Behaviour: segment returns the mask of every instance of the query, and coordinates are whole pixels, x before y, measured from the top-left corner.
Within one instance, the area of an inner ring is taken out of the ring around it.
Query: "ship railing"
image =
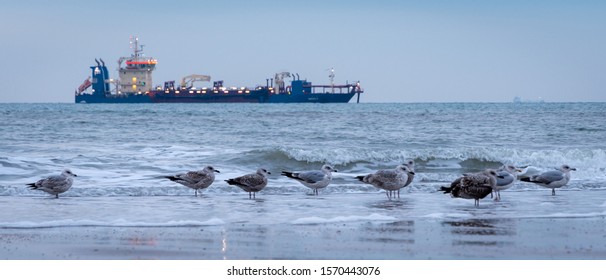
[[[303,88],[310,88],[312,94],[341,94],[358,93],[361,88],[358,86],[354,84],[348,84],[346,85],[319,85],[303,86]]]

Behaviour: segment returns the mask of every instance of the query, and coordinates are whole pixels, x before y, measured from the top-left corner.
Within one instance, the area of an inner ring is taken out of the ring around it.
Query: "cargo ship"
[[[224,86],[224,80],[211,81],[211,76],[194,74],[183,77],[179,83],[172,81],[166,81],[163,86],[153,86],[152,74],[156,67],[158,60],[143,55],[143,45],[139,45],[138,38],[134,37],[130,39],[133,53],[130,57],[121,57],[118,61],[118,79],[110,79],[108,69],[103,59],[95,60],[96,64],[90,67],[92,74],[75,90],[75,103],[243,103],[348,103],[356,94],[358,104],[363,90],[358,82],[342,84],[334,84],[334,69],[329,70],[330,85],[315,85],[296,74],[288,72],[277,73],[271,78],[266,79],[265,84],[252,87],[242,87]],[[209,82],[208,86],[198,87],[194,86],[194,82]],[[289,78],[290,84],[286,85]]]

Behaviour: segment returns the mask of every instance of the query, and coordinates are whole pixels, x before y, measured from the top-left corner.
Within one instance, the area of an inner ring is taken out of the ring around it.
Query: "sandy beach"
[[[7,213],[0,228],[0,244],[3,259],[22,260],[54,259],[59,260],[117,260],[149,259],[180,260],[241,260],[245,259],[274,260],[352,259],[357,260],[471,260],[475,259],[498,260],[520,259],[606,260],[606,215],[603,191],[564,191],[554,198],[545,191],[529,192],[506,192],[502,202],[483,200],[479,208],[475,208],[471,200],[454,199],[435,193],[405,193],[401,199],[388,201],[382,193],[356,194],[331,194],[317,197],[306,195],[261,195],[255,200],[247,200],[244,195],[189,197],[128,197],[64,198],[57,200],[44,197],[0,197],[0,204],[10,205],[16,213],[37,208],[42,211],[59,207],[64,217],[51,222],[36,221],[11,223]],[[90,210],[79,212],[77,208],[83,201],[133,214],[116,220],[109,217],[103,218],[103,207],[98,208],[101,213]],[[183,214],[199,210],[180,221],[163,213],[163,209],[175,203],[183,203]],[[534,196],[536,201],[525,198],[526,204],[516,204],[516,196]],[[341,205],[348,213],[339,212],[338,207],[325,208],[326,203]],[[568,201],[585,201],[584,206],[574,207],[568,205]],[[297,202],[299,206],[287,208]]]

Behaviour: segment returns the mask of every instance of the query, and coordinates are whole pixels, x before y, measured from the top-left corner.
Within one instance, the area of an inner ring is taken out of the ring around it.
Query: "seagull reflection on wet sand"
[[[516,230],[515,221],[512,219],[470,219],[466,220],[446,221],[441,223],[445,230],[450,231],[452,238],[453,236],[452,244],[456,246],[474,245],[481,246],[507,246],[513,244],[513,242],[507,240],[507,237],[516,235]]]

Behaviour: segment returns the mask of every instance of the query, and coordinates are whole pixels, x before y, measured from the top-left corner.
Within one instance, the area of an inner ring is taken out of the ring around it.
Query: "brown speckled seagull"
[[[206,166],[204,169],[196,171],[190,171],[186,173],[177,174],[173,176],[165,176],[165,178],[193,189],[195,190],[195,195],[197,197],[198,191],[209,187],[214,181],[215,177],[214,173],[221,173],[215,169],[211,166]]]
[[[475,201],[474,206],[479,207],[479,200],[482,199],[492,192],[496,185],[497,177],[498,176],[496,170],[488,169],[478,173],[466,174],[452,182],[450,187],[442,187],[439,189],[445,193],[450,193],[451,197],[455,198],[474,199]]]
[[[261,168],[254,173],[248,174],[238,177],[226,180],[225,181],[230,185],[234,185],[249,193],[249,199],[255,198],[255,193],[261,191],[267,185],[268,181],[267,174],[272,174],[265,169]]]
[[[26,184],[32,189],[35,190],[40,190],[53,195],[57,198],[59,198],[59,194],[65,192],[70,189],[73,183],[73,177],[77,177],[77,175],[72,173],[69,169],[65,169],[60,175],[55,175],[39,180],[35,183]]]

